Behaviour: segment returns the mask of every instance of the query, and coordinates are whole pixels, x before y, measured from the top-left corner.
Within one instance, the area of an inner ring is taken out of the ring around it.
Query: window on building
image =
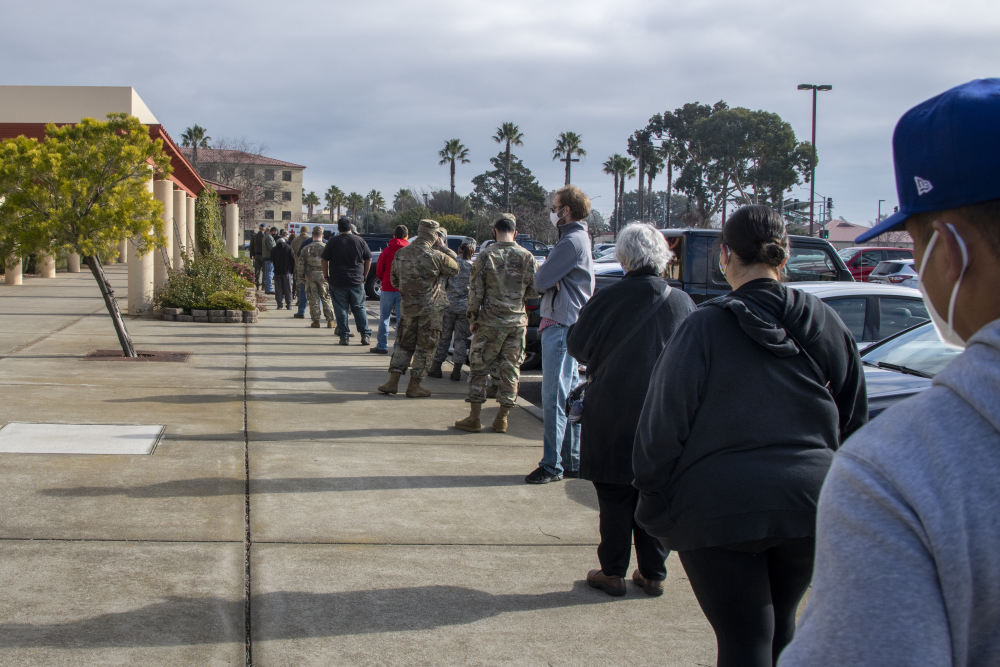
[[[275,170],[271,169],[264,169],[264,177],[265,181],[271,181],[275,180]]]
[[[285,191],[283,192],[282,193],[282,201],[289,202],[292,200],[292,193],[289,191]]]
[[[273,190],[265,190],[263,196],[263,200],[266,201],[273,201],[275,197],[275,194]]]
[[[292,218],[291,213],[293,212],[289,211],[282,211],[282,218],[280,218],[284,221],[290,221]]]
[[[292,172],[289,170],[285,171],[282,171],[282,181],[290,182],[292,179]]]
[[[254,176],[254,169],[251,167],[246,167],[244,171],[245,178],[249,180],[253,178]]]
[[[274,211],[272,210],[268,210],[264,211],[264,219],[267,220],[274,220],[275,218]]]

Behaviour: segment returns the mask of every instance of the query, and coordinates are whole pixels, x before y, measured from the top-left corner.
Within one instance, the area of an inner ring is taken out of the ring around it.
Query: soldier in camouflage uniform
[[[308,301],[313,328],[320,328],[320,308],[322,304],[322,312],[327,320],[328,328],[334,328],[334,313],[326,279],[322,271],[322,253],[325,247],[323,240],[323,228],[318,225],[313,228],[312,242],[301,249],[300,254],[296,262],[295,274],[297,280],[304,283],[306,295]]]
[[[446,280],[460,271],[455,256],[438,233],[440,225],[434,220],[421,220],[417,236],[409,245],[398,249],[390,270],[391,283],[400,291],[402,317],[397,325],[396,336],[397,345],[390,362],[390,379],[378,388],[381,393],[397,394],[399,379],[413,360],[406,397],[424,397],[432,395],[430,391],[419,386],[430,365],[440,339],[443,312],[449,303],[446,293]]]
[[[493,232],[496,242],[480,253],[471,270],[467,313],[473,335],[470,353],[470,383],[467,401],[472,405],[469,417],[455,423],[458,429],[473,432],[481,431],[480,410],[487,397],[487,379],[492,368],[496,368],[500,381],[497,396],[500,407],[493,423],[494,430],[502,433],[507,431],[507,416],[516,402],[520,364],[523,358],[527,320],[524,300],[539,296],[532,286],[537,264],[532,254],[514,242],[516,230],[513,216],[507,213],[495,223]]]
[[[468,289],[472,262],[473,247],[464,242],[459,249],[459,256],[456,260],[459,266],[459,273],[447,280],[447,295],[450,303],[443,314],[442,331],[439,345],[431,368],[428,372],[429,377],[439,378],[443,377],[441,366],[447,357],[451,340],[454,332],[453,368],[450,378],[455,381],[461,380],[461,367],[468,362],[468,341],[471,336],[467,314]]]

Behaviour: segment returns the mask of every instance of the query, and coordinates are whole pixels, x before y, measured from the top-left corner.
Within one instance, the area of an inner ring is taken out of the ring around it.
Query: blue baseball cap
[[[893,148],[899,211],[856,238],[855,243],[863,243],[881,234],[902,229],[909,217],[917,213],[951,209],[1000,198],[1000,78],[975,80],[951,89],[912,108],[900,119],[894,131]]]

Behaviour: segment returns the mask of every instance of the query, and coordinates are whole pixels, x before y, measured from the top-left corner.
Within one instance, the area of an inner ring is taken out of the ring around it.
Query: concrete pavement
[[[255,665],[689,665],[714,663],[715,640],[675,556],[670,558],[666,595],[653,600],[631,586],[625,599],[613,599],[585,585],[586,571],[596,566],[597,516],[593,486],[579,479],[535,487],[522,484],[541,456],[541,422],[522,409],[512,412],[508,434],[460,432],[448,426],[467,413],[464,382],[429,379],[430,399],[410,399],[373,392],[387,375],[388,359],[359,345],[339,347],[331,329],[314,330],[287,311],[262,312],[259,325],[212,325],[127,318],[137,348],[192,352],[187,363],[81,362],[87,350],[117,347],[113,329],[90,274],[61,274],[53,280],[26,277],[24,286],[0,286],[0,422],[165,424],[165,435],[151,456],[0,454],[0,665],[246,664],[247,634]],[[124,295],[125,266],[110,266],[111,283]],[[483,418],[488,424],[496,408],[488,403]]]

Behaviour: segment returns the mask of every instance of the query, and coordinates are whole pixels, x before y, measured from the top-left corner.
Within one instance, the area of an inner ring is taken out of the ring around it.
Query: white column
[[[72,273],[80,273],[80,257],[78,253],[71,252],[67,254],[67,272]]]
[[[189,240],[188,251],[188,257],[193,259],[196,251],[198,250],[197,245],[195,231],[195,208],[196,198],[188,196],[186,199],[186,209],[187,227]]]
[[[46,253],[39,253],[38,256],[37,261],[40,273],[42,278],[56,278],[56,268],[54,255]]]
[[[174,230],[173,267],[179,270],[182,266],[182,260],[186,258],[188,249],[186,208],[186,192],[180,188],[173,190]]]
[[[153,264],[154,253],[150,252],[142,256],[138,256],[135,244],[129,239],[127,252],[128,262],[128,314],[133,315],[138,315],[150,312],[152,308],[154,269]],[[151,178],[146,184],[148,192],[154,192],[154,182]]]
[[[166,284],[171,266],[171,259],[174,255],[174,237],[173,182],[169,180],[156,180],[154,184],[154,197],[163,203],[164,209],[162,218],[164,223],[164,230],[167,241],[165,249],[153,251],[154,282],[154,288],[158,289]]]
[[[22,270],[22,259],[19,257],[10,257],[5,262],[5,267],[4,282],[8,285],[21,285],[23,281]]]
[[[227,252],[234,257],[238,257],[240,244],[239,231],[239,209],[237,204],[228,204],[226,207],[226,236]]]
[[[120,242],[118,248],[119,253],[117,259],[117,263],[127,263],[128,260],[127,255],[128,246],[129,244],[127,239]]]

